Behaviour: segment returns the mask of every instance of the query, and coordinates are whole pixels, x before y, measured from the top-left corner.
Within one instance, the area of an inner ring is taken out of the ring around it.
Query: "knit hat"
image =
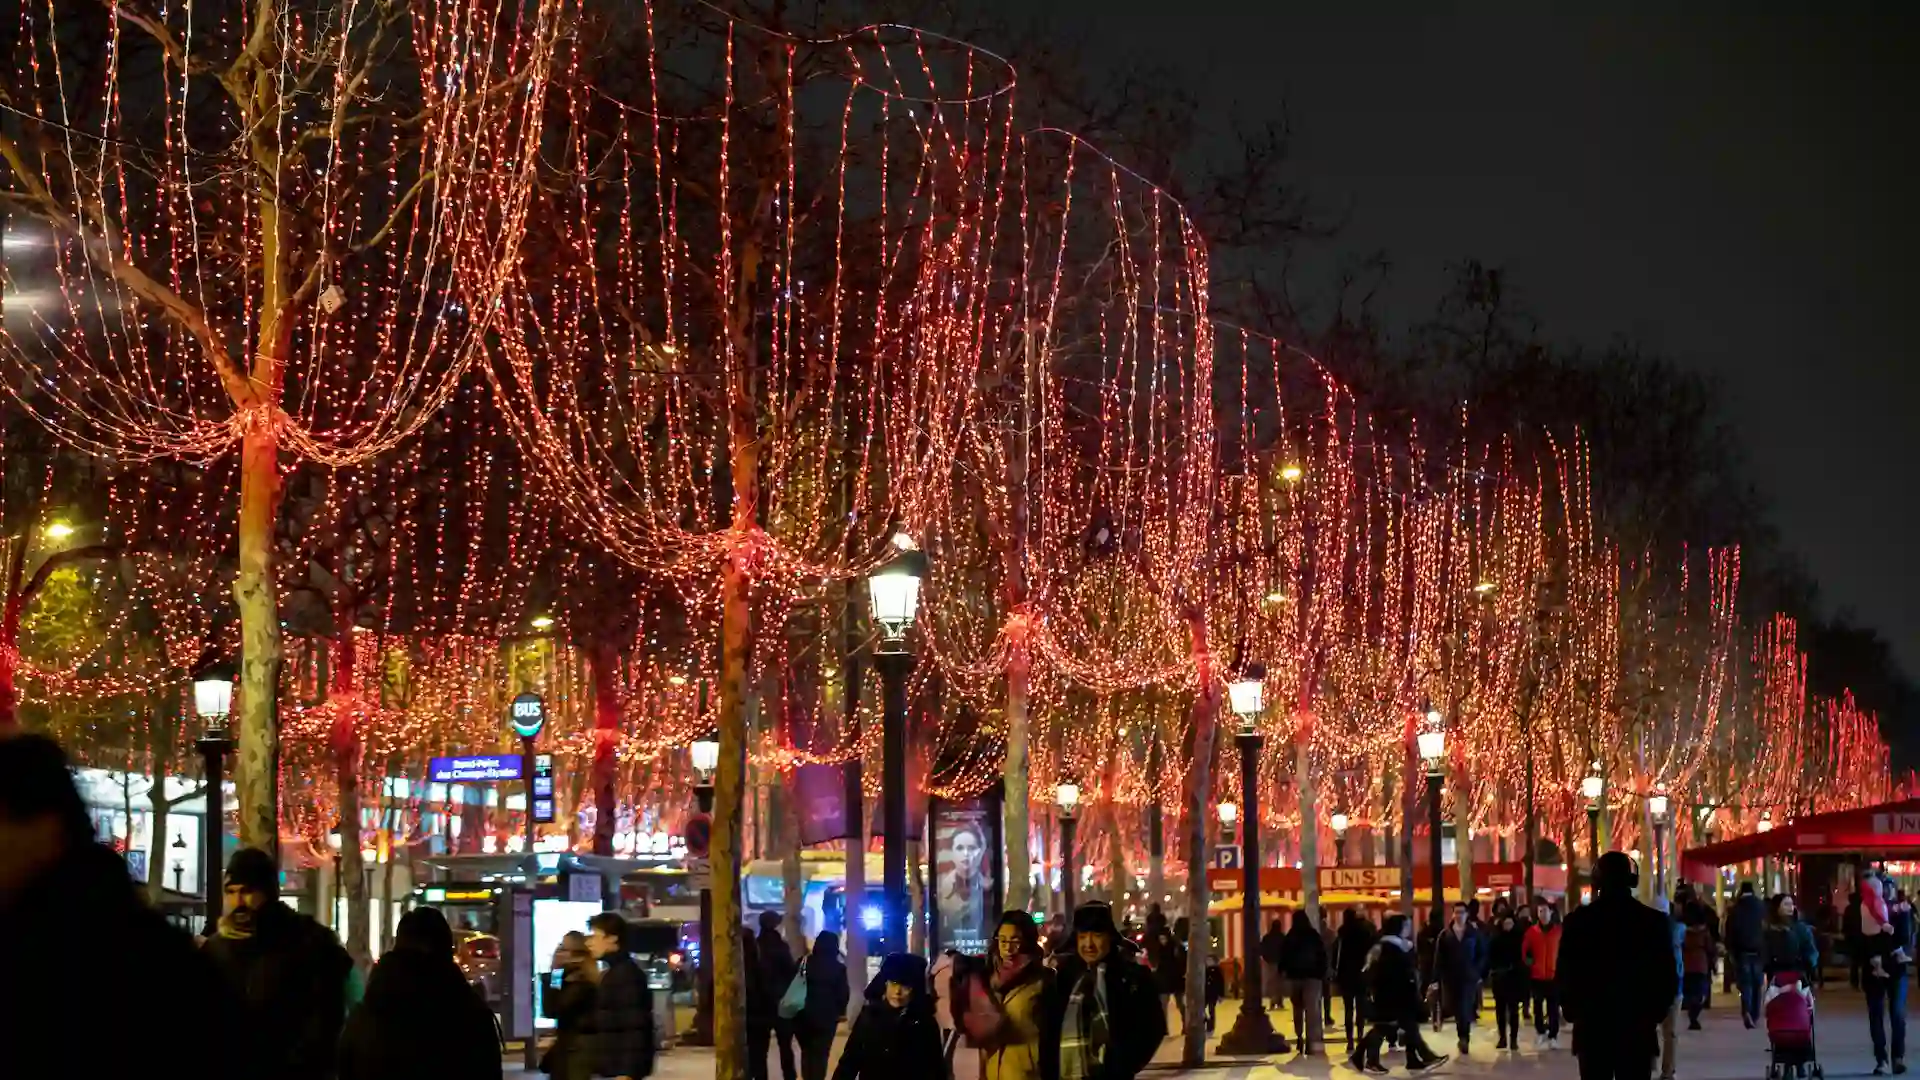
[[[1103,902],[1093,901],[1080,905],[1074,912],[1072,929],[1074,933],[1104,933],[1117,938],[1121,935],[1113,919],[1111,906]]]
[[[270,854],[257,848],[240,848],[230,857],[225,873],[226,883],[262,892],[270,899],[278,899],[280,882],[278,865]]]
[[[923,991],[927,988],[928,963],[923,957],[906,953],[890,953],[883,959],[876,981],[881,984],[893,982]]]

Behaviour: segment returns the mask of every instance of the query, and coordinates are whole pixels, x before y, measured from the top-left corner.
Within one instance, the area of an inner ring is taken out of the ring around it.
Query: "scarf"
[[[1025,953],[1020,953],[1010,960],[1004,961],[993,974],[993,985],[995,989],[1003,992],[1015,985],[1033,965],[1035,958]]]
[[[1110,1039],[1105,966],[1103,962],[1091,966],[1076,984],[1067,1003],[1066,1018],[1060,1045],[1060,1080],[1092,1080],[1103,1072]]]

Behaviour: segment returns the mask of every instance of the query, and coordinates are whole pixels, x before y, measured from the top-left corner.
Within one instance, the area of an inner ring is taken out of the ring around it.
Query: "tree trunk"
[[[334,614],[334,635],[331,652],[329,697],[336,702],[335,726],[332,739],[339,795],[340,869],[346,906],[346,947],[356,963],[364,966],[371,961],[367,883],[362,852],[362,823],[360,787],[363,748],[356,678],[358,656],[354,628],[358,616],[351,602],[338,606]],[[350,573],[351,551],[346,555]]]
[[[1319,898],[1317,875],[1318,870],[1317,793],[1311,770],[1311,728],[1309,724],[1296,734],[1296,784],[1301,822],[1299,837],[1302,881],[1302,903],[1315,929],[1323,929]]]
[[[927,956],[928,939],[927,934],[928,922],[927,915],[928,909],[926,883],[922,860],[924,841],[909,841],[907,846],[908,888],[910,919],[909,951],[917,955]]]
[[[277,707],[282,641],[277,605],[273,544],[281,494],[278,464],[278,434],[272,423],[263,420],[249,429],[242,441],[240,513],[238,527],[238,569],[233,589],[241,627],[242,652],[237,753],[235,779],[240,844],[277,855],[279,733]]]
[[[1153,903],[1160,903],[1166,894],[1165,863],[1165,830],[1163,809],[1159,803],[1157,782],[1163,768],[1162,750],[1157,723],[1149,734],[1152,740],[1149,751],[1149,774],[1155,782],[1149,785],[1149,796],[1152,800],[1147,809],[1147,820],[1149,863],[1148,877],[1149,909]]]
[[[711,848],[714,975],[713,1030],[716,1053],[716,1080],[746,1080],[748,1075],[744,1013],[743,959],[736,927],[741,925],[742,822],[746,744],[746,686],[749,664],[750,600],[746,550],[738,547],[724,565],[722,584],[722,630],[720,700],[718,715],[720,754],[716,776]],[[735,466],[736,501],[751,507],[758,499],[741,500],[737,490],[742,485],[758,488],[751,478],[758,470],[741,470]],[[736,454],[741,434],[736,431]]]
[[[1211,950],[1207,910],[1206,862],[1202,855],[1207,849],[1207,831],[1212,790],[1211,776],[1219,701],[1212,658],[1207,645],[1204,615],[1189,613],[1197,688],[1192,710],[1193,751],[1188,776],[1186,807],[1187,890],[1189,919],[1187,970],[1183,1018],[1182,1065],[1191,1069],[1205,1061],[1205,965]]]
[[[792,780],[781,781],[776,774],[776,825],[783,850],[782,866],[785,937],[797,956],[805,950],[808,940],[804,921],[804,888],[799,830],[798,800],[792,788]],[[771,988],[776,993],[784,992],[784,987]]]
[[[1473,790],[1463,754],[1456,758],[1456,766],[1452,771],[1454,823],[1456,835],[1456,861],[1459,873],[1461,894],[1464,900],[1474,897],[1473,858],[1471,841]]]
[[[11,732],[18,728],[17,708],[18,700],[16,677],[18,658],[18,633],[25,600],[22,592],[26,552],[31,540],[31,534],[23,533],[9,545],[4,607],[0,609],[0,735]],[[150,870],[149,879],[155,876]]]
[[[1007,751],[1004,772],[1003,824],[1008,882],[1007,904],[1010,910],[1027,910],[1031,899],[1031,856],[1029,848],[1030,829],[1029,718],[1030,664],[1025,616],[1020,615],[1016,637],[1011,646],[1007,675]],[[1016,633],[1015,623],[1009,621],[1009,633]]]
[[[622,712],[618,680],[618,660],[611,638],[600,636],[591,641],[587,657],[590,670],[594,702],[594,755],[591,773],[591,783],[596,809],[592,851],[596,856],[609,857],[613,855],[613,839],[617,816],[615,793],[617,754]]]

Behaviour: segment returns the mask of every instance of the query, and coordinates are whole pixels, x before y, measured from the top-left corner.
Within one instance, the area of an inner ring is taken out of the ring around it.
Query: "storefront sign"
[[[428,777],[430,781],[438,783],[489,783],[520,780],[523,775],[523,757],[517,754],[459,757],[437,757],[430,759]]]

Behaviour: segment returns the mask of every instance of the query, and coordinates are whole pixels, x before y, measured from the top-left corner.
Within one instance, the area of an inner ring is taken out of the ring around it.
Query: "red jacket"
[[[1549,981],[1556,977],[1558,955],[1562,934],[1562,925],[1557,922],[1545,930],[1538,923],[1530,927],[1523,938],[1522,947],[1523,961],[1529,965],[1531,979]]]

